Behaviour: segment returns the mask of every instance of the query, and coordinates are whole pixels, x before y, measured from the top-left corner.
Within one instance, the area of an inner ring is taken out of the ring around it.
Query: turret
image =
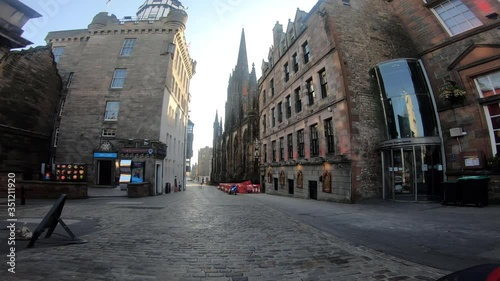
[[[90,30],[101,29],[108,25],[109,24],[117,24],[120,22],[114,14],[110,15],[109,16],[107,12],[100,12],[93,18],[92,22],[88,25],[88,29]]]

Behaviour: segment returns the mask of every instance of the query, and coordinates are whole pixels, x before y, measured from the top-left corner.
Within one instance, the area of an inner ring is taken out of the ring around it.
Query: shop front
[[[439,200],[442,196],[441,183],[444,179],[444,173],[446,168],[443,155],[442,137],[435,104],[423,67],[420,61],[413,59],[401,59],[384,62],[374,68],[372,73],[380,94],[386,128],[386,140],[379,145],[382,160],[383,190],[384,199],[411,201]]]

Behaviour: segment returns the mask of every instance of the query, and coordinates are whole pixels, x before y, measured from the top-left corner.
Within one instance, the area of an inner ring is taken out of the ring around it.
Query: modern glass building
[[[411,201],[417,201],[437,199],[441,196],[440,184],[443,180],[445,167],[442,150],[442,139],[436,108],[426,75],[421,62],[415,59],[397,59],[378,64],[372,71],[380,96],[384,114],[384,119],[386,126],[386,139],[380,145],[383,175],[383,199],[389,199]]]

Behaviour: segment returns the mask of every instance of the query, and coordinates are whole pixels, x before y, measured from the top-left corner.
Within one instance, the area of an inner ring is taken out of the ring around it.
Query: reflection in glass
[[[434,136],[438,136],[437,123],[435,116],[435,112],[430,94],[421,65],[417,60],[404,59],[386,62],[375,67],[375,72],[383,104],[386,119],[387,131],[387,136],[389,139],[410,138]]]
[[[486,97],[494,95],[500,94],[500,71],[496,71],[498,72],[491,73],[480,77],[475,80],[480,91],[480,95],[483,97]]]

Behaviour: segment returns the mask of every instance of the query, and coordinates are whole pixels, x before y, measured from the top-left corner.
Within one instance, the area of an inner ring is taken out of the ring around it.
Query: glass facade
[[[373,69],[373,76],[376,80],[384,113],[386,127],[386,140],[380,144],[382,163],[383,194],[385,199],[408,201],[416,201],[439,200],[442,196],[441,183],[443,179],[444,165],[441,149],[441,142],[436,112],[424,70],[419,61],[414,59],[399,59],[385,62],[380,64]]]
[[[390,61],[380,64],[375,69],[375,74],[380,91],[386,121],[387,137],[389,139],[411,138],[424,137],[439,136],[434,107],[431,98],[430,90],[427,85],[423,70],[420,64],[417,60],[404,59]]]

